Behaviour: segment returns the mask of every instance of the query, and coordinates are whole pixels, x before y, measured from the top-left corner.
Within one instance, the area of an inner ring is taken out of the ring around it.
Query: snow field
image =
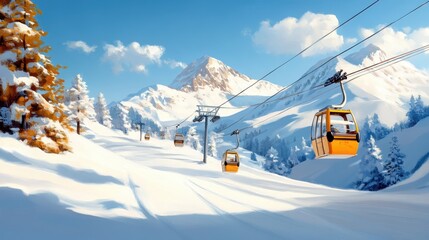
[[[366,239],[401,239],[410,237],[414,239],[426,239],[425,225],[429,219],[429,192],[420,185],[405,185],[400,189],[372,193],[337,189],[278,176],[249,166],[244,161],[237,174],[221,173],[220,160],[209,157],[207,164],[201,164],[202,154],[188,147],[175,148],[171,140],[154,139],[138,142],[138,132],[126,135],[92,122],[86,122],[87,129],[82,136],[72,134],[70,138],[74,151],[58,155],[45,153],[35,148],[31,148],[9,136],[2,134],[0,149],[0,204],[0,211],[6,220],[0,220],[1,237],[17,236],[48,239],[100,238],[105,239],[138,239],[143,236],[160,239],[234,239],[238,238],[263,239],[329,238]],[[41,226],[36,228],[26,227],[18,233],[12,229],[21,222],[25,226]],[[23,190],[24,195],[17,194],[13,189]],[[427,170],[427,163],[421,168]],[[34,210],[33,204],[40,210]]]

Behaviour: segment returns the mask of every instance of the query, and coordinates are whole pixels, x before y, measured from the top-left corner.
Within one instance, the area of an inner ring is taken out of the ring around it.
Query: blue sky
[[[221,0],[185,0],[181,1],[147,0],[98,1],[94,0],[59,0],[53,1],[33,0],[43,14],[37,17],[41,28],[49,33],[43,41],[53,48],[49,54],[54,63],[67,66],[59,75],[66,80],[66,88],[70,87],[71,81],[77,74],[81,74],[88,85],[92,97],[97,96],[99,92],[103,92],[108,102],[121,100],[129,94],[134,93],[145,87],[156,84],[169,85],[185,65],[203,56],[212,56],[252,78],[258,79],[302,49],[306,42],[310,42],[332,29],[374,1],[370,0],[333,1],[323,0],[237,0],[233,1]],[[340,29],[326,41],[269,76],[267,80],[283,86],[295,80],[317,61],[328,56],[334,55],[383,25],[387,24],[424,2],[424,0],[381,0],[371,8]],[[386,30],[371,41],[383,48],[389,54],[396,54],[429,43],[429,3],[419,10]],[[428,69],[428,54],[415,58],[414,63],[420,68]]]

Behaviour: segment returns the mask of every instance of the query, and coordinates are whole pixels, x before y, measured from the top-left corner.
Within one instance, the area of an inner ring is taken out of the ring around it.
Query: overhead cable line
[[[394,57],[390,58],[369,66],[363,68],[346,75],[348,77],[353,76],[361,72],[361,74],[346,81],[345,84],[349,83],[363,76],[390,66],[397,63],[405,60],[409,58],[423,53],[429,50],[429,44],[419,48],[403,53]],[[298,105],[299,104],[295,104],[283,110],[258,122],[250,124],[251,125],[238,130],[240,132],[253,127],[261,124],[267,121],[272,119]],[[303,103],[300,103],[300,105],[314,101],[320,96],[330,91],[334,90],[334,88],[330,88],[332,89],[327,90],[311,98]],[[293,96],[300,95],[305,92],[313,90],[321,85],[319,85],[314,87],[298,93],[293,94]],[[225,130],[236,123],[237,121],[232,124],[223,130],[219,131],[220,132]],[[280,99],[274,99],[277,101],[285,98],[284,96]]]
[[[322,67],[324,66],[334,59],[352,49],[358,45],[362,43],[371,38],[382,31],[387,28],[419,9],[425,5],[429,3],[429,1],[426,1],[415,8],[388,24],[367,37],[358,42],[354,44],[350,47],[342,51],[329,59],[317,67],[310,71],[306,73],[298,79],[292,83],[284,87],[274,94],[262,102],[258,104],[254,107],[255,109],[262,105],[266,103],[271,99],[280,93],[296,84],[297,83],[301,80],[318,70]],[[244,118],[247,115],[245,115],[240,118],[240,120]],[[240,121],[235,121],[238,122]]]
[[[183,120],[179,123],[177,124],[171,125],[164,128],[167,128],[175,127],[177,128],[183,123],[191,117],[193,116],[195,111],[193,112]]]
[[[329,35],[337,30],[344,25],[377,3],[380,0],[376,0],[371,4],[360,11],[341,24],[324,35],[308,46],[292,57],[264,75],[253,83],[233,96],[231,97],[221,104],[218,106],[220,107],[229,102],[250,88],[276,71],[280,68],[287,64],[316,44],[318,43]]]
[[[378,0],[377,0],[372,3],[354,15],[338,26],[308,46],[292,57],[263,76],[247,87],[238,93],[228,99],[217,107],[221,107],[225,104],[229,102],[253,86],[285,65],[294,59],[299,56],[313,46],[325,38],[329,35],[334,32],[365,11],[380,1]],[[188,117],[178,124],[169,127],[177,126],[179,126],[183,123],[193,115],[193,113]]]

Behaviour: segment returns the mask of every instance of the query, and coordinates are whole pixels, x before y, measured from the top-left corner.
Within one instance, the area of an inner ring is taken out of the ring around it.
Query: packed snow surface
[[[36,148],[29,147],[12,136],[1,134],[0,142],[0,239],[317,239],[427,239],[427,225],[429,218],[428,164],[424,162],[413,182],[378,192],[363,192],[337,189],[278,176],[242,164],[237,174],[221,173],[220,160],[209,157],[207,164],[202,164],[202,154],[188,147],[176,148],[171,141],[152,138],[148,141],[138,142],[138,132],[127,135],[113,131],[95,123],[87,122],[88,130],[81,136],[73,134],[70,138],[73,151],[62,154],[47,154]]]

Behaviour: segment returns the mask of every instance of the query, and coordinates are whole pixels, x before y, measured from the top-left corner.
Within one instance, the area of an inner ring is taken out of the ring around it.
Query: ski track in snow
[[[203,197],[206,194],[201,194],[197,192],[193,186],[195,186],[207,193],[211,194],[228,201],[232,202],[236,204],[247,206],[251,212],[256,212],[266,216],[274,221],[278,221],[282,222],[289,221],[293,221],[293,219],[283,214],[271,211],[266,210],[256,206],[236,200],[232,198],[211,190],[200,185],[195,182],[196,181],[188,180],[191,184],[190,186],[195,193],[206,203],[215,208],[217,213],[230,215],[241,222],[245,222],[249,225],[253,225],[251,223],[247,223],[246,221],[239,218],[222,210],[209,201],[207,198]],[[295,202],[295,204],[298,208],[297,209],[300,213],[306,215],[310,219],[316,220],[321,224],[328,227],[337,233],[341,232],[345,234],[347,233],[341,227],[328,221],[309,211],[304,209],[302,204],[298,206]],[[257,195],[249,191],[245,191],[234,186],[233,186],[235,190],[238,190],[250,195]],[[275,200],[281,203],[291,203],[290,199],[284,200],[277,199]],[[228,187],[226,184],[212,181],[212,183],[223,186]],[[272,200],[272,197],[264,195],[259,195],[265,198]],[[267,231],[261,228],[262,232]]]
[[[155,215],[151,213],[149,209],[146,208],[144,204],[140,199],[137,194],[137,192],[136,188],[138,188],[138,185],[137,187],[129,177],[129,186],[138,205],[141,212],[147,219],[151,221],[155,221],[158,220]]]
[[[193,185],[203,190],[207,191],[207,190],[198,185],[191,181],[189,182],[191,183],[190,187],[193,192],[208,206],[212,209],[219,215],[224,218],[230,218],[233,222],[238,222],[246,227],[247,231],[252,230],[250,231],[254,232],[256,229],[258,233],[265,233],[265,235],[264,236],[270,239],[285,239],[281,235],[275,234],[264,229],[254,224],[248,222],[238,217],[223,210],[219,207],[217,206],[197,191],[196,192],[195,188],[191,186]],[[225,198],[223,198],[227,200],[229,199]],[[251,235],[254,236],[253,234]]]
[[[154,222],[158,222],[176,234],[179,238],[180,239],[186,239],[188,238],[181,233],[181,232],[176,229],[169,223],[163,220],[151,212],[144,204],[141,200],[137,193],[137,190],[138,186],[136,186],[133,182],[131,178],[129,178],[129,186],[139,207],[142,214],[150,221]]]

